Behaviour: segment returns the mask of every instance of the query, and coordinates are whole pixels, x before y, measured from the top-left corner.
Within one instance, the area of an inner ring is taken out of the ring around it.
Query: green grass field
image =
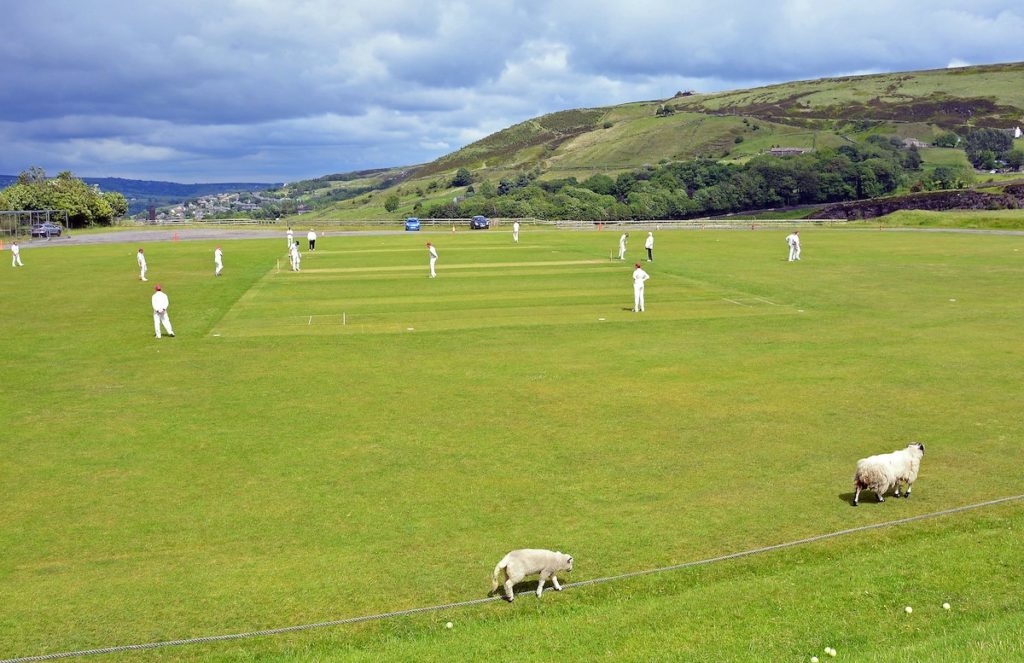
[[[0,659],[303,624],[484,597],[493,565],[513,547],[544,547],[570,552],[577,560],[572,582],[667,566],[1024,493],[1020,376],[1024,363],[1024,236],[807,229],[802,262],[786,262],[785,231],[658,231],[645,314],[632,314],[631,272],[645,233],[632,231],[628,263],[609,260],[618,233],[532,231],[515,247],[506,231],[328,237],[297,274],[285,270],[284,239],[224,241],[225,276],[213,278],[212,242],[147,243],[150,283],[138,282],[133,244],[26,248],[23,268],[0,267],[3,390],[0,536]],[[1024,659],[1024,500],[744,558],[516,600],[286,635],[96,657],[100,660],[348,661],[425,660],[805,661],[835,646],[839,660],[1000,661]],[[901,447],[913,439],[928,447],[912,499],[849,506],[855,460]],[[149,296],[158,281],[169,295],[176,338],[153,339]],[[427,279],[426,240],[439,247],[438,279]]]

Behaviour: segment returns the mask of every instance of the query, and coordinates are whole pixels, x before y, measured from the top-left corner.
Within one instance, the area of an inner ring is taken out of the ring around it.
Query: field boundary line
[[[146,650],[166,647],[227,641],[282,634],[327,627],[345,625],[459,608],[501,600],[501,596],[491,596],[483,598],[435,605],[313,623],[253,631],[138,644],[112,646],[78,651],[63,652],[6,659],[0,659],[0,663],[25,663],[121,652]],[[906,524],[983,508],[1024,499],[1024,494],[1021,494],[904,518],[845,529],[786,542],[684,563],[564,584],[565,589],[617,581],[700,566],[808,544],[852,534]],[[521,596],[534,593],[531,589],[515,594]]]

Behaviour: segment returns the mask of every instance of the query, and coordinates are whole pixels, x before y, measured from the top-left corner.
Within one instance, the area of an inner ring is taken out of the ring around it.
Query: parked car
[[[472,218],[470,224],[470,229],[489,229],[489,220],[485,217],[481,215],[477,215]]]
[[[408,217],[405,222],[405,231],[419,231],[421,227],[421,224],[419,219],[415,217]]]
[[[50,222],[44,222],[33,225],[31,229],[31,237],[60,237],[62,230],[60,225]]]

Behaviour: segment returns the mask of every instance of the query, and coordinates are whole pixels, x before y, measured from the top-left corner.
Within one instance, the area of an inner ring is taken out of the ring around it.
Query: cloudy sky
[[[36,0],[4,3],[4,28],[0,46],[0,174],[16,174],[36,164],[51,174],[68,169],[80,176],[111,176],[191,182],[282,182],[359,169],[423,163],[517,122],[551,111],[667,97],[682,89],[713,91],[833,75],[922,69],[1024,60],[1024,3],[1019,0],[829,0],[466,0]]]

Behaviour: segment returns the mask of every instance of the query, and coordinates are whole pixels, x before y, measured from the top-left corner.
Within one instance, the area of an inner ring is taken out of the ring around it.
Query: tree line
[[[17,181],[0,191],[0,210],[20,211],[49,209],[67,211],[69,227],[83,227],[93,225],[110,225],[114,219],[124,216],[128,210],[128,200],[120,192],[102,192],[78,179],[69,171],[63,171],[53,178],[48,178],[43,168],[33,167],[19,174]]]
[[[539,180],[535,171],[495,182],[487,181],[472,185],[465,198],[437,205],[422,213],[431,218],[462,218],[479,214],[502,217],[568,218],[593,221],[639,219],[678,219],[756,209],[836,202],[877,197],[891,193],[917,173],[924,182],[920,157],[916,149],[903,147],[901,139],[873,136],[865,144],[847,145],[786,157],[761,155],[744,164],[725,164],[707,158],[641,168],[613,176],[598,173],[580,182],[574,177],[556,180]]]

